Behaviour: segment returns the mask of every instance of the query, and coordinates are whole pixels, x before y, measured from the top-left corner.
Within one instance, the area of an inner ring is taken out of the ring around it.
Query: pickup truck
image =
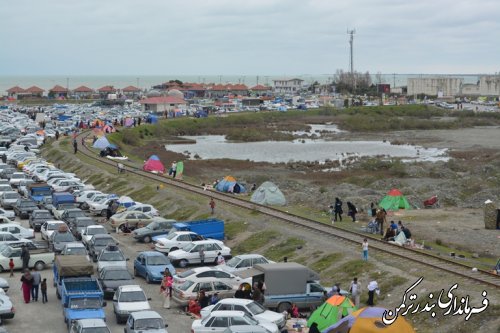
[[[276,310],[281,313],[290,310],[293,302],[300,308],[315,308],[323,303],[324,292],[329,291],[318,283],[319,277],[317,273],[298,263],[289,262],[284,263],[256,264],[253,268],[233,273],[242,278],[247,278],[252,277],[252,284],[260,282],[265,283],[266,288],[264,302],[264,306]],[[287,280],[287,284],[282,282]]]
[[[35,202],[38,203],[42,201],[44,197],[51,197],[52,195],[52,190],[50,186],[46,183],[32,183],[27,186],[27,196]]]
[[[22,251],[21,247],[17,247],[5,246],[0,253],[0,271],[9,270],[9,259],[13,257],[14,264],[15,269],[21,269],[22,267],[21,251]],[[31,268],[33,267],[37,270],[42,270],[48,265],[52,264],[54,261],[54,253],[43,249],[36,250],[30,249],[30,258],[28,266]]]
[[[204,220],[200,220],[181,222],[174,223],[171,228],[169,233],[173,233],[177,231],[189,231],[194,232],[203,237],[208,238],[220,240],[225,240],[224,221],[217,219],[206,219]]]
[[[86,256],[66,256],[68,255],[62,256],[58,255],[54,261],[53,270],[54,279],[53,283],[56,288],[56,294],[59,299],[61,297],[62,289],[62,281],[67,278],[82,277],[91,277],[94,273],[94,268],[92,264],[87,260]]]
[[[61,289],[61,300],[63,307],[64,320],[68,327],[69,330],[74,322],[81,319],[93,318],[105,320],[105,312],[103,308],[107,304],[103,300],[104,295],[100,285],[95,277],[82,277],[78,278],[67,278],[63,279]]]

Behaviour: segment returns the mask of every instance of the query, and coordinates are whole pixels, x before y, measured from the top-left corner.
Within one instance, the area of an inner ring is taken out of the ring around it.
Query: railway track
[[[270,207],[253,203],[228,194],[211,191],[207,192],[199,186],[147,172],[130,163],[123,162],[126,172],[187,191],[208,197],[212,197],[218,201],[245,209],[255,211],[291,224],[295,227],[329,236],[343,242],[356,244],[359,248],[365,234],[350,231],[317,221],[292,214]],[[481,285],[500,289],[500,277],[484,270],[472,272],[471,267],[458,262],[416,249],[401,247],[370,237],[370,249],[375,250],[392,257],[407,262],[410,269],[411,263],[416,263],[438,271],[445,272]],[[80,153],[98,162],[116,167],[116,162],[98,156],[84,144],[78,149]],[[83,142],[92,132],[83,132],[77,136],[78,142]]]

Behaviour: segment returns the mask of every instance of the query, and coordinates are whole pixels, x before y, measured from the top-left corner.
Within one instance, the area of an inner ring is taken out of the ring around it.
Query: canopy
[[[343,317],[350,315],[355,309],[354,305],[350,299],[344,296],[338,295],[333,295],[312,313],[308,320],[307,325],[309,327],[315,322],[316,322],[320,331],[338,322]]]
[[[245,193],[246,191],[245,187],[241,184],[237,182],[235,178],[231,176],[227,176],[222,179],[222,180],[218,182],[215,188],[219,191],[221,192],[232,193]]]
[[[281,206],[286,205],[286,201],[285,197],[278,187],[273,183],[269,181],[266,181],[258,187],[252,195],[250,200],[253,202],[264,205],[277,205]]]
[[[147,122],[153,124],[159,123],[158,122],[158,117],[156,115],[150,114],[149,114],[147,118]]]
[[[102,149],[106,148],[111,144],[105,136],[102,136],[94,142],[93,147],[93,148]]]
[[[397,189],[391,189],[378,205],[383,208],[387,211],[391,210],[392,211],[396,211],[400,209],[411,209],[411,207],[409,203],[403,194]]]
[[[416,333],[412,326],[408,323],[404,317],[400,316],[390,325],[385,325],[382,320],[382,316],[386,309],[377,307],[366,307],[352,313],[352,314],[340,320],[335,324],[322,331],[322,333],[326,333],[335,332],[337,328],[345,322],[348,322],[348,327],[350,328],[349,333]]]
[[[160,160],[158,156],[154,155],[152,155],[145,163],[142,170],[146,171],[162,173],[165,173],[165,168],[163,164]]]
[[[59,276],[68,277],[74,277],[90,275],[94,274],[94,269],[92,264],[88,260],[85,256],[74,255],[70,256],[65,256],[59,255],[55,257],[55,266],[57,270]]]

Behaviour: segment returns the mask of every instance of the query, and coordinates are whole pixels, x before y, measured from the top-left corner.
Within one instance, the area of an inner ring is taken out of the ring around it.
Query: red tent
[[[145,163],[142,170],[147,171],[161,173],[165,173],[165,168],[161,161],[160,160],[157,155],[152,155]]]

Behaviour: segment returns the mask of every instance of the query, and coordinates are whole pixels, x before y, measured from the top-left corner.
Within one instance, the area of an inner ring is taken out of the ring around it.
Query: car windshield
[[[19,207],[36,207],[36,206],[33,202],[29,201],[21,201],[19,205]]]
[[[152,230],[153,230],[157,228],[158,226],[158,222],[152,222],[145,227]]]
[[[262,305],[256,302],[252,302],[248,304],[247,307],[252,314],[255,315],[265,312],[266,310]]]
[[[50,190],[32,190],[33,194],[38,195],[44,195],[42,196],[50,195],[52,194]]]
[[[175,239],[178,235],[175,233],[172,233],[168,234],[166,238],[167,240],[171,240]]]
[[[7,199],[15,199],[19,198],[19,197],[18,193],[4,193],[4,198]]]
[[[125,259],[121,252],[103,252],[100,257],[100,261],[124,261]]]
[[[88,328],[83,328],[81,331],[81,333],[110,333],[109,329],[106,327],[90,327]]]
[[[69,217],[85,217],[85,216],[84,212],[80,211],[69,211],[68,214]]]
[[[75,241],[73,235],[70,233],[64,232],[66,233],[59,233],[54,236],[54,242],[70,242]]]
[[[196,245],[197,244],[191,243],[187,244],[182,248],[182,249],[187,252],[191,251]]]
[[[227,266],[232,267],[236,267],[237,265],[241,260],[241,259],[237,257],[234,257],[232,258],[225,263],[226,265]]]
[[[10,247],[6,246],[6,247],[2,249],[1,253],[4,257],[9,258],[12,252]]]
[[[48,230],[58,230],[61,225],[65,223],[56,223],[54,224],[48,224],[47,227]]]
[[[125,270],[110,270],[105,273],[104,279],[107,280],[128,280],[132,279],[132,278],[129,272]]]
[[[105,234],[107,233],[105,229],[103,228],[89,228],[91,229],[87,229],[87,234],[90,235]]]
[[[148,318],[146,319],[139,319],[135,321],[134,325],[134,329],[137,330],[159,329],[165,328],[162,320],[158,318]]]
[[[64,210],[74,208],[74,204],[70,203],[62,203],[64,204],[59,204],[58,206],[58,210]]]
[[[94,244],[98,246],[105,246],[109,243],[111,243],[113,242],[112,238],[105,237],[107,238],[99,238],[95,240]]]
[[[195,273],[195,271],[191,269],[178,274],[178,277],[183,278],[189,277],[190,276]]]
[[[47,212],[42,212],[44,213],[36,213],[34,216],[34,218],[39,219],[49,219],[51,218],[51,214]]]
[[[101,303],[99,299],[97,298],[73,298],[69,300],[68,308],[73,309],[96,309],[101,308]]]
[[[3,192],[7,191],[11,191],[13,189],[10,186],[6,185],[0,185],[0,191]]]
[[[147,299],[143,291],[130,291],[126,292],[121,292],[119,302],[142,302],[147,301]]]
[[[190,280],[188,280],[183,283],[183,284],[179,286],[179,289],[185,291],[189,289],[195,282]]]
[[[77,220],[76,223],[77,227],[86,227],[92,225],[94,225],[94,221],[91,219],[89,220],[86,219],[82,220]]]
[[[23,179],[25,178],[24,175],[25,174],[13,174],[11,177],[11,179]]]
[[[166,265],[170,264],[168,258],[162,255],[163,256],[151,256],[146,258],[147,264],[148,265]]]
[[[86,249],[83,247],[70,247],[65,250],[65,254],[68,255],[87,255]]]

